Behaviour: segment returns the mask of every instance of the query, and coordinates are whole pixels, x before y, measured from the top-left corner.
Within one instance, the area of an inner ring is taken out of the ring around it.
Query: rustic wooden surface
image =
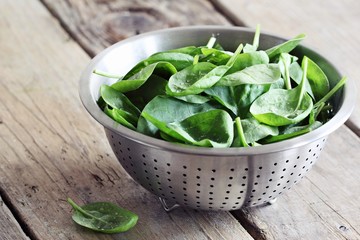
[[[9,209],[3,202],[1,196],[0,198],[0,239],[3,240],[12,240],[25,239],[29,239],[25,234]]]
[[[306,0],[293,1],[283,0],[273,1],[261,0],[257,1],[245,0],[210,0],[213,2],[237,24],[243,24],[250,27],[254,27],[259,23],[264,31],[276,34],[285,37],[290,38],[300,33],[306,33],[307,37],[303,43],[307,46],[317,51],[335,65],[341,73],[356,84],[358,93],[360,92],[360,78],[359,57],[357,53],[360,52],[360,34],[357,30],[360,22],[360,1],[354,0],[346,0],[342,1],[330,0],[320,0],[316,1]],[[360,97],[357,97],[355,110],[347,123],[347,124],[360,137]]]
[[[1,115],[0,134],[0,191],[6,195],[8,206],[22,219],[24,232],[32,239],[157,239],[161,238],[172,239],[236,239],[240,237],[244,239],[252,239],[232,215],[226,212],[211,213],[180,209],[169,214],[162,209],[156,197],[135,184],[122,169],[111,151],[100,125],[90,118],[82,106],[78,96],[78,79],[81,71],[90,59],[85,53],[60,26],[39,1],[5,0],[0,3],[1,12],[0,17],[0,51],[5,58],[0,58],[0,111]],[[71,219],[71,208],[65,201],[68,196],[80,204],[99,200],[114,202],[137,213],[140,221],[133,230],[123,234],[113,235],[95,234],[77,226]],[[12,223],[5,224],[4,228]]]
[[[63,25],[71,34],[78,43],[92,56],[99,52],[109,45],[128,37],[149,31],[172,27],[192,25],[215,25],[228,25],[230,24],[223,15],[219,14],[207,0],[188,1],[184,0],[171,1],[159,0],[146,1],[142,0],[122,1],[101,1],[73,0],[58,1],[54,0],[42,0],[48,8],[60,21]]]
[[[137,239],[360,239],[360,182],[358,176],[360,169],[357,151],[360,145],[358,134],[358,106],[350,121],[353,130],[343,126],[329,137],[328,142],[318,162],[306,177],[273,205],[232,212],[200,212],[184,209],[178,209],[168,214],[162,210],[156,198],[131,180],[115,159],[101,128],[84,110],[79,100],[77,86],[79,74],[92,56],[118,40],[140,33],[161,28],[183,25],[210,24],[227,25],[233,23],[243,23],[251,27],[260,22],[264,30],[289,37],[300,32],[308,32],[307,45],[316,48],[335,63],[352,79],[360,75],[356,67],[357,57],[348,52],[344,53],[347,59],[338,52],[333,50],[331,43],[322,43],[322,37],[335,44],[355,27],[354,23],[344,26],[337,11],[344,12],[344,6],[322,1],[318,3],[302,0],[298,7],[282,0],[274,3],[222,0],[211,0],[217,7],[204,0],[190,1],[101,1],[49,0],[35,1],[5,0],[0,2],[0,53],[7,58],[0,58],[0,195],[6,204],[0,200],[0,239]],[[124,234],[111,235],[95,234],[77,226],[71,220],[71,209],[65,201],[66,197],[72,197],[76,202],[83,203],[102,200],[114,202],[139,214],[140,218],[138,225],[132,230]],[[359,14],[354,1],[347,0],[345,6],[350,9],[345,22],[358,19]],[[341,46],[341,50],[359,49],[355,42],[359,35],[353,34],[348,46]],[[292,7],[292,11],[284,12],[284,7]],[[298,28],[298,21],[303,21],[302,28]],[[316,20],[322,21],[323,25],[317,25]],[[317,33],[314,40],[311,32]],[[336,33],[327,31],[334,28]],[[325,15],[328,11],[335,15]],[[227,15],[223,17],[218,11]]]

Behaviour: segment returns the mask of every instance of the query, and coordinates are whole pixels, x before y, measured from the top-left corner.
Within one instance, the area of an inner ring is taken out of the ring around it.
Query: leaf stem
[[[296,109],[297,110],[300,106],[302,102],[303,98],[305,94],[305,81],[307,81],[307,74],[308,62],[308,58],[306,57],[305,56],[302,62],[303,73],[301,82],[299,86],[300,88],[300,92],[298,101]]]
[[[248,145],[244,135],[243,129],[241,124],[241,120],[240,117],[236,117],[235,120],[235,125],[239,136],[240,142],[240,144],[244,147],[249,147],[249,145]]]
[[[347,79],[347,77],[343,77],[327,94],[316,103],[314,104],[314,108],[319,106],[323,103],[327,103],[325,102],[328,101],[332,96],[334,94],[346,83]]]
[[[256,49],[257,49],[259,45],[260,31],[260,24],[257,24],[254,37],[253,41],[253,45],[255,48]]]
[[[108,223],[106,221],[102,220],[102,219],[95,216],[86,211],[79,206],[70,198],[68,198],[67,201],[76,211],[78,211],[84,215],[91,218],[95,219],[104,223]]]
[[[291,84],[289,71],[289,67],[288,62],[287,62],[284,54],[281,54],[280,57],[281,58],[284,65],[285,77],[285,86],[287,90],[288,90],[292,89]]]
[[[199,55],[195,55],[193,61],[193,65],[197,64],[199,60]]]
[[[226,64],[226,66],[232,66],[236,59],[238,54],[240,54],[240,52],[241,52],[243,48],[243,44],[241,43],[237,48],[233,55],[231,57]]]
[[[217,39],[215,38],[217,37],[212,36],[209,40],[207,44],[206,43],[206,47],[210,49],[214,47],[212,46],[214,46]]]
[[[94,68],[93,73],[98,75],[101,76],[110,78],[114,78],[118,79],[122,78],[122,76],[114,74],[113,74],[99,70],[95,69]]]

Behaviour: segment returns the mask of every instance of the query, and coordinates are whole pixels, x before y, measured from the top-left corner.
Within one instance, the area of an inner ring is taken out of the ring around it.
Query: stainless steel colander
[[[198,209],[213,210],[234,210],[246,206],[255,206],[270,202],[289,189],[303,178],[320,156],[325,144],[327,136],[345,122],[353,110],[355,99],[355,91],[351,81],[339,92],[331,100],[335,110],[333,118],[321,127],[305,135],[281,142],[256,147],[219,149],[195,147],[170,143],[138,133],[120,125],[105,115],[97,105],[96,101],[99,96],[99,89],[101,84],[111,84],[113,80],[92,74],[93,69],[97,69],[122,75],[138,62],[156,52],[191,45],[205,45],[210,36],[216,34],[218,40],[225,49],[233,50],[241,43],[252,42],[254,31],[245,28],[224,26],[203,26],[199,27],[185,27],[168,29],[144,34],[124,40],[108,48],[94,58],[82,74],[80,84],[80,96],[85,107],[96,120],[103,125],[110,144],[118,160],[131,177],[145,188],[167,202]],[[338,71],[324,58],[315,52],[305,47],[301,46],[296,49],[297,56],[306,55],[317,62],[328,76],[332,87],[341,77]],[[267,49],[286,40],[269,34],[261,33],[260,48]]]

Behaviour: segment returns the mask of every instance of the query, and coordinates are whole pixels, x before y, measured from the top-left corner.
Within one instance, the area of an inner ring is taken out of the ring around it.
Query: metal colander
[[[213,210],[234,210],[246,206],[255,206],[270,202],[299,182],[307,173],[318,159],[326,141],[327,136],[345,122],[354,107],[355,91],[350,81],[331,101],[334,108],[334,115],[332,119],[321,127],[305,135],[281,142],[256,147],[219,149],[188,146],[170,143],[138,133],[120,125],[105,115],[97,105],[96,101],[99,96],[99,88],[102,83],[111,84],[113,80],[92,74],[94,68],[122,75],[138,62],[151,54],[159,51],[191,45],[204,45],[212,34],[216,34],[218,40],[226,49],[233,50],[241,43],[251,42],[254,34],[253,30],[237,27],[213,26],[203,26],[199,27],[189,27],[175,28],[143,34],[120,42],[108,48],[93,59],[82,74],[80,84],[80,94],[83,104],[92,116],[103,125],[110,144],[117,158],[123,167],[136,182],[162,199],[164,203],[170,203],[198,209]],[[296,49],[296,54],[300,57],[305,54],[318,63],[329,77],[330,85],[334,86],[341,77],[338,71],[324,58],[308,48],[301,46]],[[268,34],[262,33],[260,40],[260,48],[266,49],[284,41],[284,39]]]

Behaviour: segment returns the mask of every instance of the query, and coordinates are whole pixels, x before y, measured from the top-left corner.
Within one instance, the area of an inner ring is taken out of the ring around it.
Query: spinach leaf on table
[[[138,218],[136,214],[128,210],[121,208],[114,204],[106,202],[100,202],[92,203],[85,205],[81,207],[77,205],[74,201],[68,198],[68,203],[73,207],[74,211],[72,218],[76,223],[84,227],[91,229],[95,231],[106,233],[118,233],[127,231],[136,225]]]

